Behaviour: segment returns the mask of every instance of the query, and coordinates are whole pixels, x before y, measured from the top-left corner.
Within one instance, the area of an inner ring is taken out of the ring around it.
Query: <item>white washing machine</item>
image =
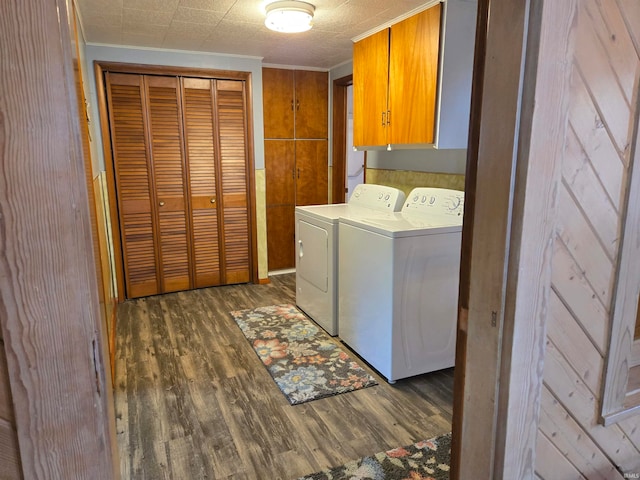
[[[416,188],[410,193],[401,212],[374,218],[341,218],[339,222],[339,337],[392,383],[399,379],[454,366],[455,354],[458,289],[464,193],[454,190],[431,188]]]
[[[331,335],[338,335],[338,303],[337,299],[338,271],[337,261],[338,251],[338,221],[340,217],[349,218],[370,217],[387,212],[400,211],[406,196],[401,190],[390,187],[371,184],[361,184],[356,186],[348,203],[342,204],[295,207],[296,265],[296,304],[309,316]]]

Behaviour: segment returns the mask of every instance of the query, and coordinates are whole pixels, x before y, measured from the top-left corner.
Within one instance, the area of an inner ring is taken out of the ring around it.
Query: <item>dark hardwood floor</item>
[[[438,435],[451,430],[453,369],[402,380],[391,386],[372,370],[380,385],[295,406],[288,403],[228,313],[233,310],[282,303],[295,303],[295,274],[272,276],[269,285],[245,285],[210,288],[127,301],[118,307],[115,401],[122,479],[242,479],[289,480],[368,455]]]

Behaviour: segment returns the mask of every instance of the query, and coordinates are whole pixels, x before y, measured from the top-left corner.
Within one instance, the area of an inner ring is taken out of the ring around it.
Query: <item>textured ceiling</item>
[[[83,32],[87,43],[95,43],[244,55],[263,57],[263,63],[312,67],[329,69],[352,58],[352,38],[388,22],[425,4],[425,0],[307,0],[316,6],[313,28],[307,32],[296,34],[283,34],[270,31],[264,25],[264,6],[273,0],[77,0]]]

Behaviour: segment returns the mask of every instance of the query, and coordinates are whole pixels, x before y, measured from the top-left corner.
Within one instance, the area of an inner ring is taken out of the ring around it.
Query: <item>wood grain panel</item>
[[[216,129],[214,120],[212,80],[185,78],[183,82],[183,111],[185,130],[186,160],[188,171],[191,214],[194,286],[198,288],[220,284],[222,279],[220,261],[218,207],[220,203],[217,199],[218,166],[215,148]]]
[[[294,139],[294,112],[295,108],[294,95],[294,70],[267,68],[262,68],[264,127],[264,139]]]
[[[4,420],[13,426],[15,423],[14,411],[12,401],[9,378],[3,341],[0,339],[0,420]]]
[[[189,228],[186,205],[184,200],[187,196],[186,176],[184,160],[179,85],[178,77],[160,77],[148,76],[144,78],[147,85],[150,148],[155,195],[157,204],[158,232],[158,252],[161,276],[161,292],[169,292],[190,288],[191,269]]]
[[[266,205],[293,205],[295,202],[295,144],[293,140],[265,140],[265,161]]]
[[[545,457],[546,461],[542,463],[537,464],[536,471],[537,475],[541,478],[551,480],[561,478],[566,479],[585,480],[589,480],[580,473],[556,447],[547,436],[539,431],[536,444],[536,450]]]
[[[553,396],[547,387],[543,387],[542,394],[540,416],[540,432],[548,438],[553,439],[553,443],[564,456],[589,480],[618,480],[623,477],[616,469],[598,446],[591,438]],[[542,452],[543,457],[547,463],[547,456]]]
[[[634,68],[634,63],[628,61],[636,54],[634,50],[633,41],[627,28],[622,13],[616,4],[616,0],[590,0],[585,3],[582,15],[589,16],[588,25],[593,27],[603,47],[616,75],[618,81],[628,103],[632,104],[634,87],[637,73]]]
[[[126,288],[128,298],[152,294],[159,292],[160,285],[157,265],[154,220],[152,211],[153,187],[150,183],[151,170],[146,138],[147,126],[144,113],[142,77],[138,75],[120,74],[112,74],[108,72],[106,76],[106,84],[109,106],[109,117],[111,128],[111,137],[122,239]]]
[[[0,421],[0,476],[31,479],[48,478],[71,478],[112,479],[118,475],[114,468],[115,419],[110,408],[111,387],[102,350],[104,330],[100,315],[78,110],[67,12],[71,1],[26,1],[0,3],[0,70],[1,112],[0,145],[2,169],[0,193],[1,238],[2,250],[0,265],[0,315],[20,449],[18,454],[14,435],[7,435],[8,422]],[[17,468],[18,457],[22,468]]]
[[[224,272],[225,284],[248,282],[251,277],[251,238],[249,212],[248,183],[249,174],[247,144],[246,101],[244,91],[244,82],[236,81],[216,82],[216,115],[218,125],[221,185],[220,190],[222,197],[222,213],[224,260]]]
[[[575,37],[578,47],[575,52],[575,61],[585,84],[587,84],[595,104],[600,112],[604,124],[616,144],[618,151],[623,152],[628,152],[629,144],[629,123],[630,107],[616,79],[616,74],[609,62],[608,54],[594,33],[594,28],[588,15],[580,13],[576,27]],[[584,12],[584,8],[580,8],[579,12]]]
[[[355,147],[387,145],[386,119],[389,81],[389,39],[390,29],[385,29],[354,43],[353,52],[353,140]]]
[[[618,248],[618,242],[620,235],[620,227],[618,217],[618,213],[615,208],[590,164],[588,157],[582,149],[573,131],[567,133],[565,157],[562,167],[562,174],[568,190],[582,208],[587,219],[601,243],[609,258],[613,260]]]
[[[15,430],[12,424],[0,418],[0,477],[4,480],[19,480],[23,478],[21,465],[19,447]]]
[[[295,138],[300,139],[328,139],[328,72],[299,70],[296,70],[294,74],[295,94]],[[265,132],[265,138],[268,138]],[[268,115],[272,115],[271,111]]]
[[[622,185],[625,167],[623,162],[613,142],[606,129],[587,89],[580,75],[572,75],[570,90],[571,100],[569,107],[570,124],[583,150],[588,156],[591,164],[608,194],[614,206],[618,211],[623,200],[623,192]]]
[[[295,199],[297,205],[309,205],[324,204],[328,203],[328,141],[324,140],[295,140],[296,176]]]
[[[292,268],[295,266],[295,236],[294,205],[266,206],[267,233],[268,231],[267,242],[269,270],[271,271]]]
[[[545,384],[562,405],[571,415],[584,431],[593,439],[612,462],[624,471],[631,471],[640,468],[640,452],[637,447],[630,443],[625,435],[617,425],[606,427],[599,424],[597,414],[599,406],[596,396],[597,392],[591,392],[551,341],[547,341],[544,370],[544,378]],[[543,461],[543,456],[537,461]]]
[[[585,271],[585,275],[601,302],[606,305],[610,302],[612,293],[614,265],[612,260],[607,255],[599,239],[585,219],[584,214],[563,184],[559,191],[558,229],[560,237],[580,267]]]
[[[437,96],[440,35],[441,3],[392,26],[390,36],[389,77],[389,106],[386,121],[389,129],[388,144],[429,144],[434,142],[435,128],[436,100]],[[421,104],[420,108],[414,107]]]
[[[582,327],[602,355],[607,350],[606,343],[608,339],[608,327],[607,323],[608,309],[602,303],[585,277],[585,272],[576,264],[567,248],[560,239],[556,238],[554,244],[552,279],[552,283],[554,290]]]
[[[548,323],[547,334],[549,338],[563,354],[566,360],[574,369],[584,383],[593,393],[600,390],[604,364],[604,360],[602,356],[582,329],[556,295],[552,293],[549,300],[550,319]]]

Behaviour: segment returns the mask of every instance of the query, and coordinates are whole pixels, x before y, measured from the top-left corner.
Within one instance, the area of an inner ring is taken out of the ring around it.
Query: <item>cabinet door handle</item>
[[[215,198],[211,198],[210,201],[211,204],[215,204],[216,201]]]
[[[299,100],[296,100],[296,110],[298,110],[299,112],[300,104]]]
[[[300,176],[300,168],[298,168],[297,171],[297,177],[299,180]]]
[[[384,127],[386,124],[385,120],[385,116],[386,112],[383,111],[381,115],[382,121],[382,126]]]
[[[160,208],[161,207],[165,205],[165,202],[164,201],[160,201],[159,204]]]
[[[293,112],[294,108],[294,101],[292,98],[291,103],[291,109]]]
[[[390,125],[390,110],[387,110],[387,125]]]

